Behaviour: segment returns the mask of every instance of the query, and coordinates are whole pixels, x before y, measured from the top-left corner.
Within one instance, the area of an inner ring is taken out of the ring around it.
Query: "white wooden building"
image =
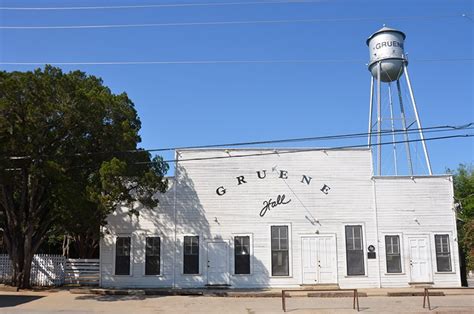
[[[100,248],[101,287],[167,287],[183,288],[222,285],[234,288],[271,287],[295,287],[318,284],[338,284],[341,288],[364,287],[407,287],[414,284],[430,284],[434,286],[460,286],[460,278],[452,177],[448,175],[407,177],[403,176],[390,176],[378,177],[373,175],[371,152],[367,149],[315,150],[303,152],[290,149],[221,149],[177,150],[178,162],[167,193],[158,195],[161,204],[155,209],[140,209],[140,217],[128,216],[128,208],[120,208],[108,218]],[[205,160],[217,156],[236,158]],[[249,154],[258,156],[241,158],[236,156]]]

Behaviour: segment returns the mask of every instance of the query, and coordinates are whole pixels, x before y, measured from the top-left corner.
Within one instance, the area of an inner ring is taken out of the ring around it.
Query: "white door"
[[[303,284],[315,284],[319,282],[317,282],[318,276],[317,271],[318,261],[316,252],[317,242],[317,238],[313,237],[303,237],[302,240],[302,258]]]
[[[207,277],[208,285],[225,285],[229,284],[229,280],[228,253],[228,246],[226,242],[221,241],[219,242],[207,242]]]
[[[431,271],[429,249],[429,240],[428,236],[408,236],[408,242],[410,258],[410,270],[411,282],[431,282]]]
[[[302,237],[302,258],[303,284],[328,284],[337,283],[336,247],[335,236],[314,236],[310,237]]]

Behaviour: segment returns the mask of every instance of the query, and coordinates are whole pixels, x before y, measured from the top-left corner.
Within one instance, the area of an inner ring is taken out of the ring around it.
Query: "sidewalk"
[[[5,313],[37,314],[68,313],[80,314],[99,313],[128,314],[132,313],[151,314],[161,313],[168,314],[194,313],[201,314],[268,314],[283,313],[281,297],[259,297],[255,294],[251,297],[235,297],[189,296],[129,295],[74,294],[67,290],[52,290],[51,292],[39,291],[0,292],[0,312]],[[399,297],[377,296],[360,298],[360,313],[474,313],[474,297],[470,295],[447,295],[447,296],[431,298],[431,311],[422,307],[424,297]],[[334,313],[357,313],[357,310],[352,309],[352,298],[333,298],[329,297],[321,298],[293,297],[286,300],[287,313],[297,314]],[[278,290],[273,292],[280,294]]]
[[[283,289],[289,289],[291,288],[271,289],[162,289],[115,289],[93,288],[73,288],[69,289],[70,293],[75,294],[115,295],[133,295],[178,296],[234,297],[257,298],[274,297],[281,298]],[[396,297],[411,296],[423,296],[424,288],[366,288],[358,290],[359,297],[386,296]],[[291,296],[329,297],[343,297],[352,296],[352,292],[342,291],[324,291],[323,289],[317,292],[309,290],[301,289],[301,292],[290,292]],[[430,295],[436,296],[451,295],[474,295],[474,289],[469,290],[460,288],[459,290],[436,290],[430,291]]]

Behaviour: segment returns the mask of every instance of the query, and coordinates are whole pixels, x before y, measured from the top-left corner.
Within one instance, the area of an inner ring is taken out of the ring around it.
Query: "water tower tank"
[[[390,28],[385,26],[373,34],[367,39],[367,44],[369,48],[370,58],[370,62],[368,67],[374,77],[377,78],[377,65],[380,60],[381,63],[381,81],[386,82],[396,81],[403,74],[403,63],[407,63],[404,52],[404,40],[406,37],[404,33],[398,30]]]

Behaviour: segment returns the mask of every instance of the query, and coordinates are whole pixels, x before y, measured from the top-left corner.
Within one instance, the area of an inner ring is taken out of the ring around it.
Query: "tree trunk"
[[[98,246],[98,241],[95,237],[94,235],[88,234],[84,234],[82,235],[76,235],[74,238],[74,242],[76,249],[77,253],[79,254],[79,258],[83,258],[88,259],[93,257],[96,250]]]
[[[16,237],[13,242],[22,243],[26,244],[22,247],[17,245],[13,246],[7,244],[7,250],[9,254],[12,264],[12,279],[11,284],[19,289],[31,288],[30,279],[32,262],[34,254],[28,244],[25,243],[24,238]],[[10,235],[9,240],[12,238]]]
[[[44,187],[40,186],[37,179],[31,178],[25,169],[23,169],[18,179],[20,183],[15,185],[11,182],[0,182],[0,203],[0,210],[2,214],[2,224],[4,229],[3,233],[7,250],[11,260],[13,269],[12,280],[12,285],[22,289],[31,287],[30,281],[31,265],[33,257],[43,240],[44,236],[51,224],[48,214],[45,191]]]

